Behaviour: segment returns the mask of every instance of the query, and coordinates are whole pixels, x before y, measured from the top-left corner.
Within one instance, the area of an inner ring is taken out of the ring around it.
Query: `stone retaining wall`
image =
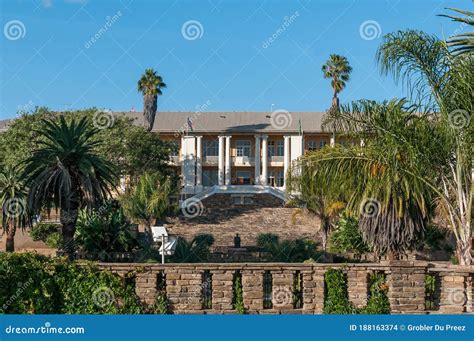
[[[324,273],[331,268],[338,268],[343,270],[347,277],[348,297],[353,305],[360,308],[366,305],[368,297],[369,276],[373,273],[385,273],[392,314],[418,313],[447,313],[452,314],[469,313],[473,312],[473,289],[472,280],[474,272],[474,266],[468,267],[455,266],[445,263],[430,263],[418,261],[393,261],[379,264],[289,264],[285,263],[245,264],[122,264],[100,263],[101,267],[123,276],[131,272],[135,273],[136,293],[146,304],[153,304],[157,291],[157,275],[163,272],[166,277],[166,292],[175,314],[212,314],[237,313],[233,308],[233,279],[236,272],[241,273],[244,305],[250,314],[319,314],[323,312],[325,293]],[[434,310],[429,311],[425,310],[425,278],[428,274],[438,276],[440,285],[439,289],[440,299]],[[203,274],[207,270],[212,276],[212,309],[203,309]],[[302,281],[302,305],[298,308],[294,307],[295,274],[300,274]],[[264,273],[271,274],[271,295],[265,298],[264,281]],[[273,302],[271,307],[264,308],[264,300]]]

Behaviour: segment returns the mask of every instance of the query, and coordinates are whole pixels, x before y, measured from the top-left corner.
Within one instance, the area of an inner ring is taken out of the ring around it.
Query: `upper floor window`
[[[284,156],[284,141],[277,141],[276,152],[276,156]]]
[[[216,140],[204,140],[203,143],[203,155],[204,157],[209,156],[218,156],[218,141]]]
[[[249,157],[250,155],[250,151],[251,145],[249,140],[237,140],[236,143],[236,155],[240,157],[241,156],[245,156]]]
[[[319,143],[320,148],[324,148],[327,143],[327,141],[323,140],[322,139]]]
[[[275,155],[275,141],[268,141],[268,156],[271,157]]]
[[[307,148],[309,151],[313,151],[317,149],[317,145],[316,141],[308,141],[307,144]]]

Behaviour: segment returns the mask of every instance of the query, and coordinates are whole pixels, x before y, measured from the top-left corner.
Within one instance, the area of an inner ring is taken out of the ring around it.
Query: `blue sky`
[[[0,119],[14,117],[19,108],[29,110],[35,106],[46,106],[55,110],[94,107],[125,111],[142,109],[142,99],[136,88],[136,82],[145,68],[154,67],[168,85],[158,103],[160,111],[194,111],[200,108],[210,111],[267,111],[280,108],[290,111],[325,111],[331,100],[330,82],[322,77],[321,66],[331,53],[346,55],[353,68],[352,77],[341,97],[342,102],[365,98],[380,100],[404,95],[402,89],[389,78],[380,75],[374,56],[383,34],[402,29],[413,28],[446,37],[463,28],[447,19],[435,16],[446,12],[445,7],[472,8],[471,0],[356,0],[284,0],[251,1],[247,0],[179,0],[175,1],[127,0],[116,1],[80,0],[0,0],[0,22],[3,29],[0,42]]]

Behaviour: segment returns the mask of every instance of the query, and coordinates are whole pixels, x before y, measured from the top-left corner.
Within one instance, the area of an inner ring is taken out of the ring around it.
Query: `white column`
[[[268,172],[268,136],[266,135],[262,135],[262,167],[261,184],[265,186],[266,184],[267,186]]]
[[[335,134],[332,134],[330,138],[330,146],[333,147],[335,146]]]
[[[231,185],[231,158],[230,151],[231,153],[230,142],[231,136],[226,136],[225,139],[226,139],[225,154],[225,185]]]
[[[219,149],[218,154],[219,152],[218,159],[218,185],[224,185],[224,151],[225,153],[224,145],[225,141],[224,140],[224,136],[220,136],[218,137],[219,141]]]
[[[284,136],[284,187],[286,187],[287,178],[287,174],[290,164],[290,140],[291,136]]]
[[[196,142],[196,191],[198,192],[202,190],[202,136],[196,136],[197,141]]]
[[[261,149],[260,136],[256,134],[255,139],[255,184],[258,185],[262,182],[260,182],[261,158]]]

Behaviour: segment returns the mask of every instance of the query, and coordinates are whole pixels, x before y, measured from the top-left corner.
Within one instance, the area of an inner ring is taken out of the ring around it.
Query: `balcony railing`
[[[244,156],[237,156],[233,158],[233,164],[236,166],[249,166],[254,165],[255,159],[254,157]]]
[[[217,165],[218,163],[218,156],[204,156],[202,162],[206,165]]]

